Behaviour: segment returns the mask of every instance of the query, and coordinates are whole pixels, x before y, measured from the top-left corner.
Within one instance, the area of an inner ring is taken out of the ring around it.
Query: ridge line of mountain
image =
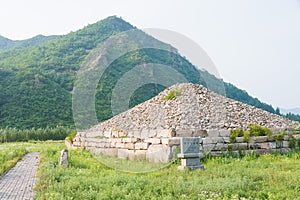
[[[73,90],[77,72],[91,51],[112,35],[128,30],[137,28],[122,19],[115,16],[112,16],[105,19],[75,31],[44,42],[22,48],[11,49],[6,51],[0,51],[0,127],[15,127],[20,128],[43,127],[52,127],[58,125],[73,126],[72,105],[71,95],[69,92]],[[98,98],[96,103],[98,120],[102,121],[112,117],[112,112],[107,106],[110,102],[111,89],[113,88],[117,80],[114,74],[118,68],[120,74],[116,77],[120,78],[131,67],[143,63],[153,61],[180,69],[189,82],[203,84],[203,76],[215,82],[224,84],[226,95],[228,97],[274,113],[275,112],[272,106],[261,102],[256,98],[251,97],[247,92],[239,89],[230,83],[226,83],[212,75],[204,71],[198,71],[189,61],[177,54],[170,55],[165,52],[156,52],[152,50],[141,50],[138,52],[131,52],[119,59],[106,70],[108,76],[100,80],[97,90]],[[136,105],[154,96],[165,88],[147,85],[133,96],[132,106]],[[101,106],[105,108],[105,111],[99,110]],[[148,40],[154,40],[148,34]],[[138,56],[133,60],[132,55]],[[39,104],[39,110],[35,109]],[[105,87],[105,91],[100,89]]]

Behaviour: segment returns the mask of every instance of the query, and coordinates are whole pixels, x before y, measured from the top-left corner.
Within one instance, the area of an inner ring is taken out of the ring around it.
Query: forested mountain
[[[0,51],[12,50],[13,49],[19,49],[24,48],[41,44],[48,41],[53,40],[59,37],[60,36],[48,36],[38,35],[34,37],[29,39],[23,40],[11,40],[7,38],[0,36]]]
[[[15,127],[20,128],[43,127],[53,127],[58,125],[69,126],[74,126],[72,111],[72,92],[77,72],[91,51],[111,36],[118,33],[136,28],[131,25],[120,18],[113,16],[105,19],[94,24],[89,25],[80,30],[61,36],[38,36],[28,40],[15,42],[0,36],[0,127]],[[134,66],[139,64],[151,62],[159,63],[170,66],[183,74],[188,81],[205,85],[204,77],[219,83],[223,83],[222,80],[217,79],[205,71],[198,71],[189,61],[175,53],[150,49],[146,49],[130,52],[119,58],[109,66],[105,72],[105,76],[100,79],[97,89],[95,106],[97,109],[97,116],[100,121],[110,118],[112,114],[110,106],[112,89],[120,77]],[[271,105],[263,104],[258,99],[250,97],[246,92],[241,90],[229,83],[224,83],[226,95],[229,97],[271,112],[275,112]],[[147,84],[137,90],[131,98],[130,103],[131,107],[152,97],[165,88],[161,85]],[[148,41],[160,42],[149,36],[148,35]]]

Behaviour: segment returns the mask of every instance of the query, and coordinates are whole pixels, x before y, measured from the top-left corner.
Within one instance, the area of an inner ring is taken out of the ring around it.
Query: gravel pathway
[[[29,153],[24,156],[21,161],[20,161],[0,179],[0,200],[10,200],[14,199],[19,200],[26,200],[33,199],[35,194],[34,189],[37,180],[36,173],[38,166],[40,158],[40,153],[36,152],[32,153]]]

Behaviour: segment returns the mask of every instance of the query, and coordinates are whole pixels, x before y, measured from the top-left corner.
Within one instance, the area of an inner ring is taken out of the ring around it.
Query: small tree
[[[277,107],[275,111],[275,114],[280,115],[281,115],[280,111],[281,110]]]

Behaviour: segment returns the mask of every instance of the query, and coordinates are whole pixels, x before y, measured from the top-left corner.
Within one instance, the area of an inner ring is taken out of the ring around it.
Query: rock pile
[[[201,85],[187,83],[175,85],[165,90],[155,97],[94,127],[90,130],[107,130],[113,128],[123,132],[125,136],[129,134],[134,130],[139,130],[146,129],[151,130],[162,129],[189,130],[227,129],[240,127],[246,129],[249,123],[261,125],[273,129],[283,129],[290,128],[294,125],[299,127],[299,123],[286,119],[282,117],[254,107],[222,96],[210,91]],[[174,99],[166,100],[166,98],[171,91],[178,91],[178,95]]]
[[[231,128],[238,128],[246,129],[249,124],[256,124],[270,128],[274,132],[284,129],[288,129],[293,127],[300,128],[300,124],[282,117],[254,107],[230,99],[210,91],[201,85],[197,85],[188,83],[178,84],[166,89],[157,96],[137,106],[93,127],[87,131],[78,133],[73,143],[75,147],[79,147],[83,146],[91,151],[113,155],[124,158],[133,158],[138,155],[152,161],[156,161],[154,150],[158,152],[162,151],[166,154],[157,153],[162,157],[158,160],[165,162],[171,158],[175,147],[179,145],[178,141],[173,140],[174,136],[179,137],[196,137],[200,136],[203,138],[215,137],[215,132],[220,137],[226,137],[228,140],[229,134]]]

